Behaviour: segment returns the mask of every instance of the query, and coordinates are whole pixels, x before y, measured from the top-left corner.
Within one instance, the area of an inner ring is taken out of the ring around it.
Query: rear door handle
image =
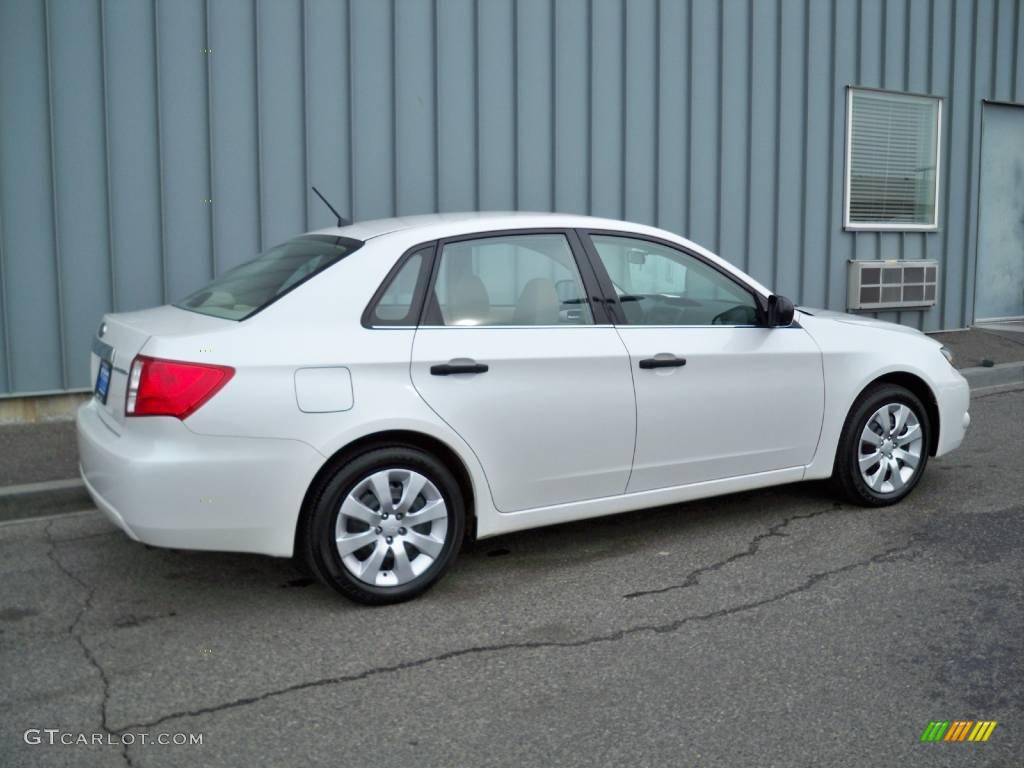
[[[444,376],[456,374],[479,374],[487,372],[490,367],[486,364],[478,363],[474,360],[466,358],[451,359],[448,363],[432,365],[429,372],[433,375]]]
[[[639,367],[642,369],[650,369],[676,367],[681,367],[686,365],[686,359],[677,357],[670,353],[660,353],[654,357],[639,360]]]

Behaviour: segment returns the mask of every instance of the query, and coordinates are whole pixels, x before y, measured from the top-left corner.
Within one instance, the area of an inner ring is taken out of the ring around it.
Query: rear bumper
[[[138,419],[118,435],[103,422],[93,399],[78,410],[77,428],[81,478],[97,506],[133,539],[150,545],[174,548],[248,552],[280,556],[292,555],[296,522],[304,493],[325,458],[308,444],[294,440],[205,436],[194,433],[177,419],[161,417]]]

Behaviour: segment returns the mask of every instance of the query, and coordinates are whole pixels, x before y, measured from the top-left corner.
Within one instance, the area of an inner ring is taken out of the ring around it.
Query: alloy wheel
[[[899,491],[913,478],[921,461],[923,446],[923,431],[915,411],[904,403],[892,402],[879,407],[867,421],[861,433],[859,442],[858,461],[861,476],[869,488],[877,493],[891,493]]]
[[[338,554],[344,567],[358,580],[377,587],[392,587],[406,584],[427,571],[441,554],[448,531],[448,510],[443,497],[435,484],[422,474],[408,469],[392,468],[377,471],[357,482],[341,505],[335,528],[335,539]]]

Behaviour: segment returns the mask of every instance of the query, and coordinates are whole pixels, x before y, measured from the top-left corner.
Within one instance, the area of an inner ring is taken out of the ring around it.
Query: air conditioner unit
[[[926,308],[936,303],[938,278],[938,262],[934,260],[850,260],[848,276],[848,308],[852,310],[872,310]]]

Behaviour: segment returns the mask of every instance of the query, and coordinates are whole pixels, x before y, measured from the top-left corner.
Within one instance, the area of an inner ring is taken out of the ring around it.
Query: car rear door
[[[617,495],[625,491],[632,462],[635,433],[635,406],[628,354],[599,302],[589,301],[599,291],[588,263],[580,252],[575,233],[563,230],[535,230],[493,233],[439,242],[423,318],[413,343],[411,370],[413,385],[432,409],[468,443],[483,465],[497,510],[508,512]]]
[[[617,329],[629,352],[637,402],[637,445],[628,493],[805,466],[814,456],[822,422],[824,396],[821,352],[808,333],[797,325],[781,328],[759,327],[757,302],[750,290],[712,264],[672,244],[628,233],[580,233],[617,319]]]

